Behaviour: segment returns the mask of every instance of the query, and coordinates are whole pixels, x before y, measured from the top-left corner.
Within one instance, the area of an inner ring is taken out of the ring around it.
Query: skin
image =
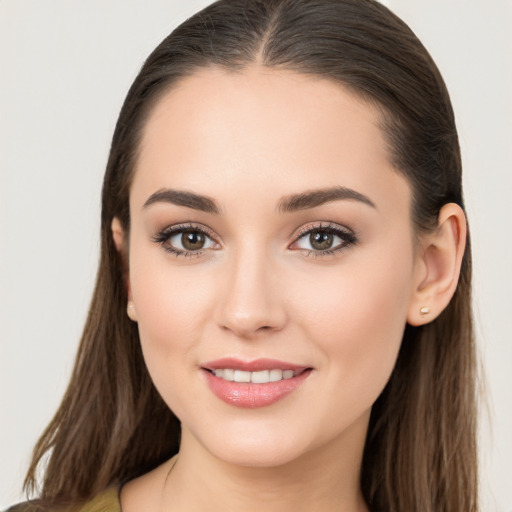
[[[124,486],[121,496],[123,511],[276,510],[367,511],[359,486],[360,465],[371,408],[392,373],[406,323],[417,325],[431,320],[446,306],[456,286],[465,239],[465,218],[457,205],[446,205],[441,212],[438,230],[417,240],[410,221],[411,191],[407,180],[391,166],[388,149],[378,126],[379,112],[336,83],[291,72],[268,70],[255,65],[238,74],[207,68],[186,79],[167,93],[156,106],[145,127],[130,196],[129,274],[127,278],[132,305],[127,313],[138,324],[145,361],[157,389],[181,421],[183,433],[179,457]],[[220,401],[207,387],[200,364],[223,356],[241,359],[273,358],[314,368],[299,389],[271,406],[243,410]],[[162,229],[181,224],[200,226],[211,234],[205,249],[184,257],[166,251],[174,241],[155,242]],[[351,198],[330,201],[315,207],[291,212],[279,211],[279,202],[293,194],[339,186],[347,187],[368,198],[373,205]],[[170,188],[213,198],[220,210],[217,214],[161,201],[144,206],[154,192]],[[329,224],[353,234],[353,244],[334,237],[335,254],[321,254],[300,231]],[[115,218],[112,231],[119,250],[123,250],[126,235]],[[425,304],[432,309],[426,319],[418,310]]]

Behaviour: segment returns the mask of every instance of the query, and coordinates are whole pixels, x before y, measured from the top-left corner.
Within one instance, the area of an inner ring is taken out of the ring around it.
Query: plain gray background
[[[129,86],[147,54],[176,25],[209,1],[199,0],[0,0],[0,328],[0,509],[22,498],[20,488],[34,442],[57,408],[69,376],[93,286],[98,255],[99,201],[101,181],[117,114]],[[411,26],[437,61],[451,93],[457,117],[465,167],[465,184],[475,263],[475,308],[480,352],[487,376],[486,393],[489,407],[482,410],[481,456],[485,511],[512,511],[512,334],[509,326],[512,313],[512,167],[512,0],[387,0],[387,4]]]

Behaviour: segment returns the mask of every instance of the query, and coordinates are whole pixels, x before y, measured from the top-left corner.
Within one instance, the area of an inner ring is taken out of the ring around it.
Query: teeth
[[[271,369],[269,373],[269,381],[272,382],[282,380],[283,376],[283,371],[279,369]]]
[[[266,383],[270,381],[269,376],[269,370],[264,370],[262,371],[252,372],[251,375],[251,382],[254,383]]]
[[[243,383],[247,383],[251,381],[251,372],[238,370],[234,370],[234,381],[236,382]]]
[[[232,381],[234,380],[234,376],[235,372],[233,369],[225,369],[223,370],[219,370],[223,372],[222,378],[226,379],[224,380]]]
[[[273,382],[292,378],[297,374],[292,370],[286,370],[276,369],[257,371],[253,372],[230,369],[216,369],[211,372],[216,376],[228,381],[234,381],[240,383],[257,383],[259,384]]]

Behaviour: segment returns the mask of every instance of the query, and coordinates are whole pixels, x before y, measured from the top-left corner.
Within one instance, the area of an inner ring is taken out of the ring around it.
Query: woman
[[[449,98],[437,68],[413,33],[381,4],[367,0],[234,0],[217,2],[180,26],[152,53],[130,89],[116,127],[103,187],[102,254],[96,288],[72,379],[60,409],[38,443],[26,481],[27,489],[35,489],[37,465],[49,456],[37,506],[48,509],[148,511],[209,510],[386,510],[477,511],[474,390],[474,352],[470,306],[471,263],[462,195],[458,140]]]

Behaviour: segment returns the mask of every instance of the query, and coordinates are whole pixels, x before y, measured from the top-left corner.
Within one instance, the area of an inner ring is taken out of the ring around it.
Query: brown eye
[[[333,244],[334,238],[334,234],[330,233],[323,230],[315,230],[310,233],[309,238],[310,243],[312,248],[316,250],[327,250],[331,248]]]
[[[181,234],[181,243],[184,249],[187,250],[193,251],[202,249],[205,246],[206,238],[204,234],[197,231],[186,231]]]
[[[325,255],[337,252],[357,242],[356,236],[352,231],[337,225],[329,225],[326,226],[320,225],[307,230],[303,230],[301,234],[289,248],[295,250],[299,249],[307,251],[311,255]]]
[[[220,248],[215,240],[200,228],[175,226],[165,230],[158,234],[154,239],[155,242],[161,244],[166,251],[177,255],[198,255],[202,254],[203,250],[216,249]]]

